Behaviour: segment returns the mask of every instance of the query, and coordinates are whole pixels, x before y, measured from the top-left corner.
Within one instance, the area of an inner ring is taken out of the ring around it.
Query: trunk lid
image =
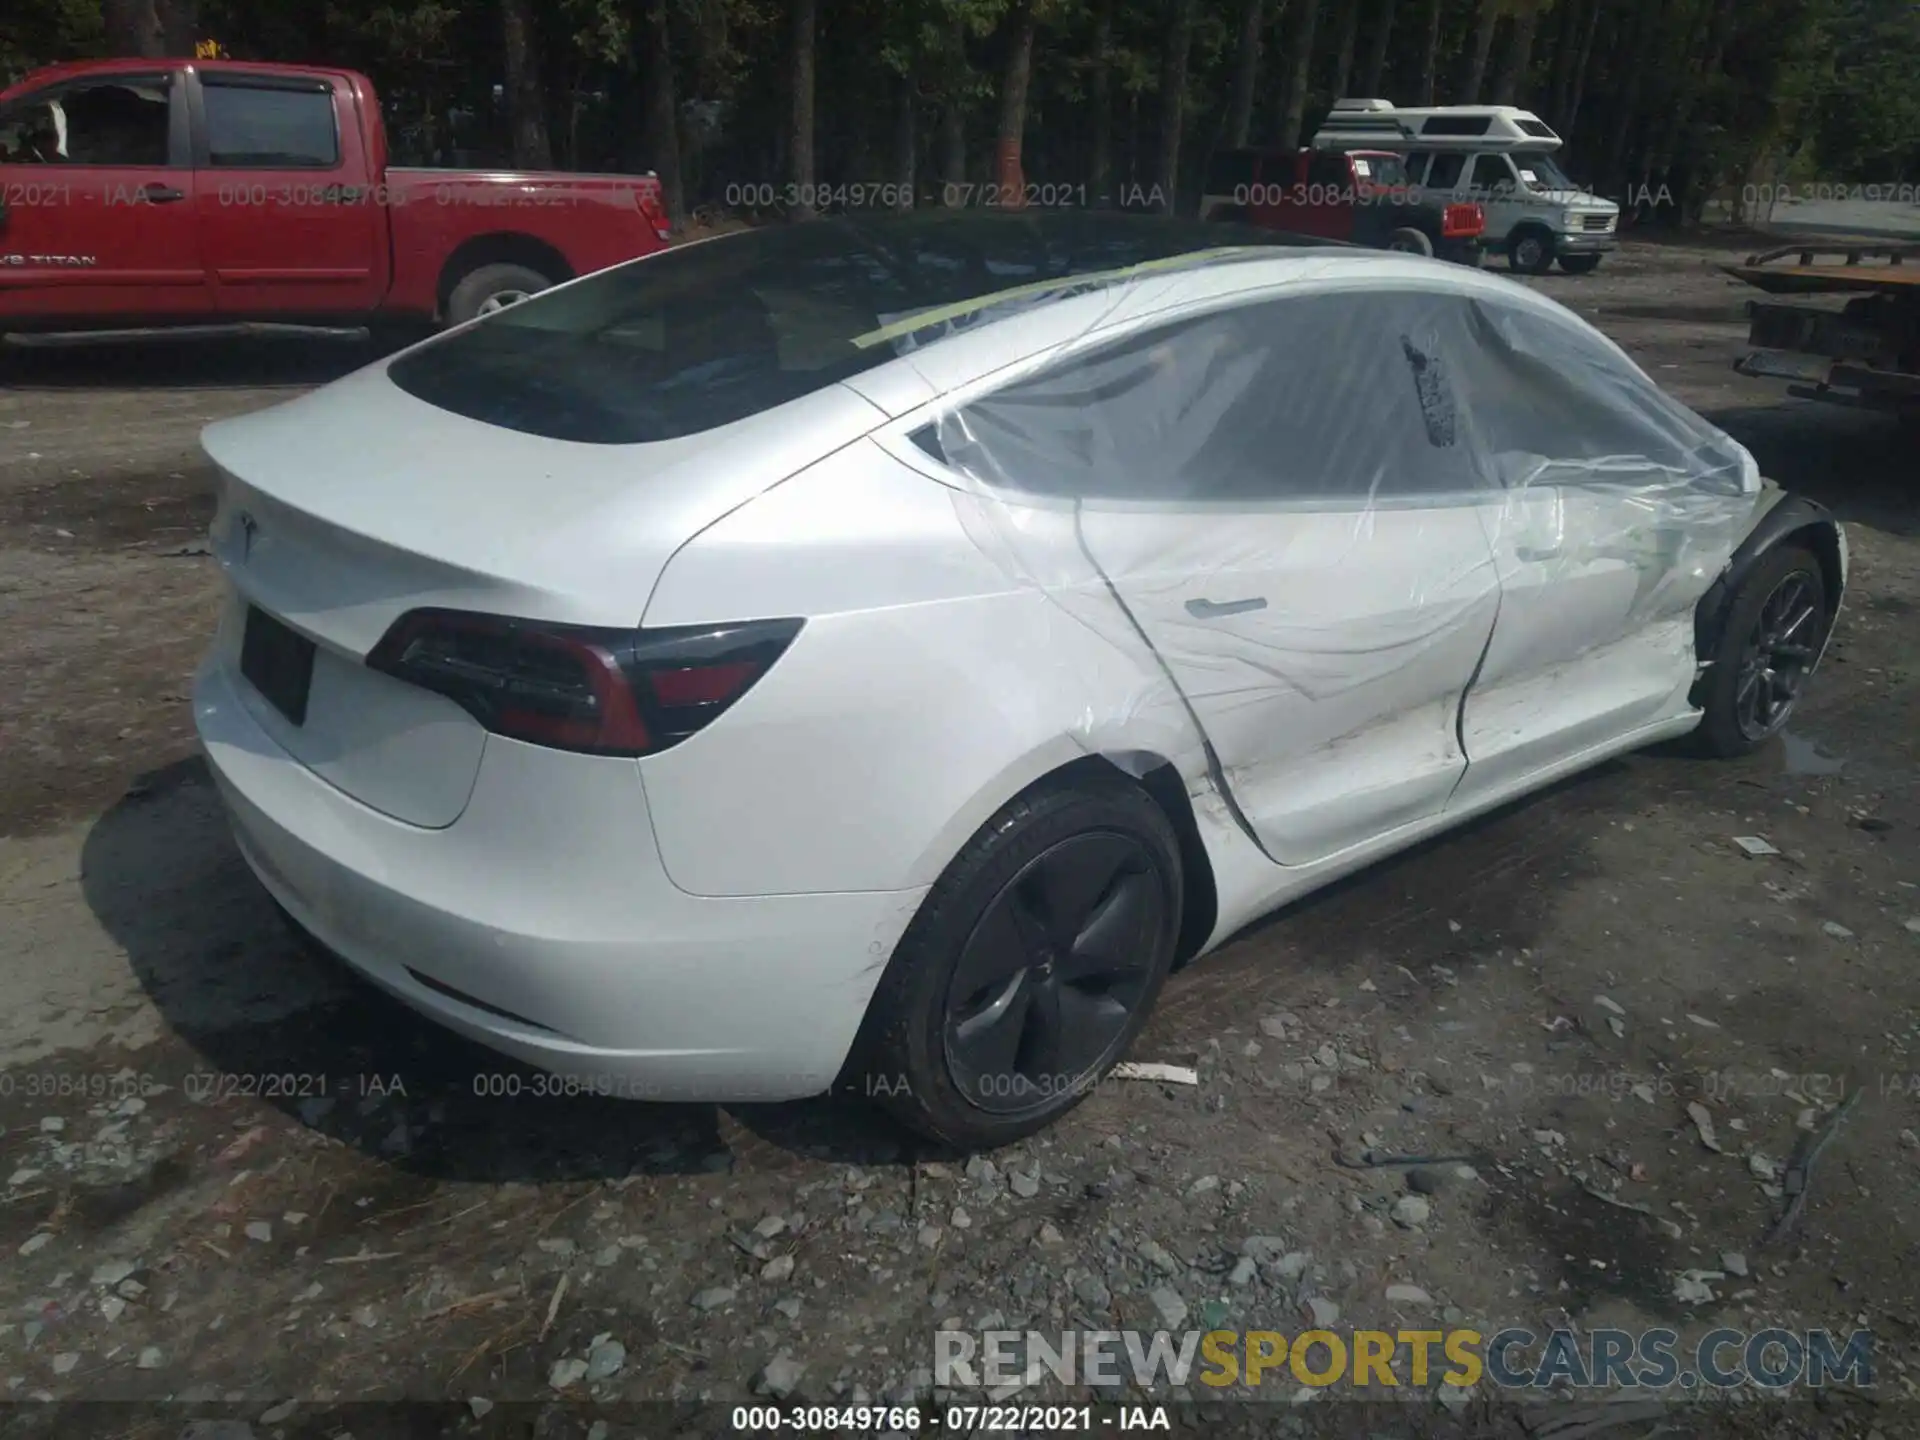
[[[868,402],[837,385],[715,431],[643,445],[593,445],[542,438],[454,415],[401,392],[377,365],[288,404],[207,427],[202,444],[222,473],[211,546],[234,591],[216,648],[248,710],[282,747],[342,791],[378,810],[419,826],[448,826],[465,808],[487,738],[484,730],[452,701],[365,668],[364,658],[401,613],[431,605],[586,625],[637,626],[664,565],[681,545],[728,512],[812,461],[867,433],[884,417]],[[297,724],[239,674],[248,606],[264,611],[315,645],[307,712]]]

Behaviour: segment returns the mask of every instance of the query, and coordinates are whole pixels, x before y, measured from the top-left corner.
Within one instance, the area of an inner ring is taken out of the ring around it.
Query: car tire
[[[959,1152],[995,1148],[1042,1129],[1074,1107],[1125,1053],[1144,1024],[1171,967],[1179,932],[1183,882],[1178,840],[1162,809],[1141,789],[1118,775],[1033,791],[1012,801],[979,829],[932,887],[896,949],[872,1000],[849,1081],[910,1128]]]
[[[1823,645],[1830,620],[1824,575],[1818,557],[1798,545],[1782,545],[1762,555],[1744,577],[1731,600],[1723,628],[1713,652],[1702,702],[1704,716],[1694,736],[1694,749],[1709,756],[1728,758],[1750,753],[1786,726],[1808,672]]]
[[[449,326],[463,324],[482,315],[494,312],[549,287],[555,283],[551,278],[529,267],[506,263],[481,265],[465,274],[451,291],[445,308]]]
[[[1394,231],[1386,248],[1391,251],[1431,258],[1435,253],[1432,239],[1425,232],[1413,227],[1403,227]]]
[[[1525,228],[1514,234],[1508,244],[1508,259],[1510,268],[1515,272],[1534,275],[1545,274],[1554,262],[1554,244],[1552,234],[1538,228]]]
[[[1603,257],[1597,253],[1585,255],[1563,255],[1558,258],[1558,264],[1562,271],[1571,275],[1583,275],[1591,273],[1597,269]]]

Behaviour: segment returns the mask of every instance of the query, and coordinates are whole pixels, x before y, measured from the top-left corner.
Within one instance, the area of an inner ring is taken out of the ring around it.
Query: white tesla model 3
[[[1615,346],[1565,309],[1509,281],[1411,257],[1281,244],[1271,235],[1133,216],[920,214],[766,229],[680,248],[563,286],[278,407],[205,431],[223,483],[212,539],[231,597],[196,691],[197,724],[244,857],[290,918],[358,971],[445,1025],[599,1094],[723,1101],[793,1098],[851,1084],[955,1146],[995,1145],[1057,1118],[1126,1052],[1170,970],[1304,891],[1616,753],[1692,732],[1705,751],[1737,754],[1777,732],[1824,646],[1845,585],[1845,538],[1827,513],[1764,482],[1743,448],[1665,395]]]

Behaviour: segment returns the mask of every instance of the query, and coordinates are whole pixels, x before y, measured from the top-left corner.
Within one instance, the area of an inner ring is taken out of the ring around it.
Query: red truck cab
[[[348,70],[233,61],[109,60],[49,66],[0,93],[0,331],[96,330],[251,322],[362,324],[381,318],[460,322],[541,288],[661,249],[669,234],[655,177],[390,168],[378,101],[367,77]]]
[[[1484,210],[1476,203],[1452,203],[1446,196],[1428,195],[1409,183],[1403,156],[1387,151],[1314,149],[1237,149],[1218,152],[1209,168],[1201,204],[1202,219],[1231,220],[1295,234],[1372,247],[1412,252],[1475,266],[1483,263]]]

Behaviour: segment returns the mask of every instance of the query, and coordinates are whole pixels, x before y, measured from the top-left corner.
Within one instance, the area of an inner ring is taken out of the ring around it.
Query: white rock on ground
[[[794,1391],[803,1375],[806,1366],[785,1355],[777,1355],[765,1364],[754,1384],[754,1392],[778,1399],[785,1399]]]
[[[1426,1224],[1431,1215],[1431,1204],[1425,1197],[1415,1194],[1407,1194],[1395,1200],[1388,1213],[1395,1224],[1407,1229],[1418,1228]]]

